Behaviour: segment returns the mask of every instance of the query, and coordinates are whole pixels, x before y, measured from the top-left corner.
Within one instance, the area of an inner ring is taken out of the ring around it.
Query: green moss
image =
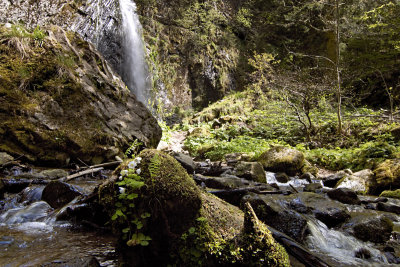
[[[381,197],[385,197],[394,198],[400,199],[400,189],[396,189],[398,190],[386,190],[382,192],[379,196]]]

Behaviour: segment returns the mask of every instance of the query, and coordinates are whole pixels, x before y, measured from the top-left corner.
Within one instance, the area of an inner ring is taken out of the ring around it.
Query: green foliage
[[[115,203],[115,211],[111,218],[111,220],[118,224],[122,230],[122,238],[127,241],[127,246],[137,246],[135,245],[147,246],[151,238],[143,233],[142,230],[146,223],[146,219],[150,217],[150,213],[141,211],[140,209],[135,209],[135,200],[139,198],[140,190],[145,185],[144,178],[140,176],[141,170],[140,168],[136,168],[140,164],[141,158],[137,156],[135,159],[128,163],[128,169],[122,170],[120,173],[119,180],[116,184],[119,186],[118,199]]]
[[[36,26],[36,28],[32,31],[34,32],[29,32],[25,27],[19,24],[12,24],[10,30],[7,35],[8,37],[27,38],[33,39],[33,40],[37,41],[40,46],[41,46],[46,36],[46,35],[40,28],[40,26]]]
[[[251,19],[253,16],[250,9],[241,7],[243,8],[240,8],[236,15],[236,20],[239,25],[239,26],[243,27],[247,29],[251,28]]]
[[[141,142],[137,139],[135,139],[130,146],[125,152],[125,155],[128,159],[130,156],[132,157],[136,156],[139,152],[140,149],[143,144],[142,142]]]
[[[342,149],[338,148],[334,149],[330,149],[322,148],[305,151],[306,159],[312,163],[334,170],[339,170],[348,168],[356,171],[368,168],[373,169],[381,162],[387,159],[396,157],[396,154],[400,152],[399,148],[384,141],[371,141],[363,144],[358,147],[346,149]]]

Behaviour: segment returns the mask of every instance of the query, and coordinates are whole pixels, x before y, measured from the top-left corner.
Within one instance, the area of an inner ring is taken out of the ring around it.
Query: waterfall
[[[149,96],[150,96],[147,78],[148,76],[147,67],[144,55],[144,48],[142,40],[142,28],[136,10],[136,4],[130,0],[119,0],[122,17],[123,46],[124,52],[124,56],[122,60],[122,70],[125,83],[132,92],[136,95],[137,99],[146,105],[148,105]]]

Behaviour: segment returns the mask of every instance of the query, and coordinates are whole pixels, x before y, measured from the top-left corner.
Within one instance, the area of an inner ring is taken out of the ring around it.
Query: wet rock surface
[[[63,207],[63,206],[71,201],[78,196],[82,196],[83,194],[76,189],[76,188],[69,184],[63,182],[57,181],[52,181],[43,189],[42,196],[42,200],[46,201],[51,207],[56,209],[57,208]]]
[[[361,240],[365,241],[369,241],[377,243],[382,243],[388,241],[391,233],[393,229],[393,222],[389,219],[383,216],[378,218],[365,218],[361,221],[357,222],[356,221],[352,227],[353,235]]]
[[[357,195],[353,190],[346,188],[338,188],[336,189],[331,190],[326,194],[332,199],[337,200],[343,203],[348,204],[354,204],[358,205],[361,204],[361,200],[359,199]]]

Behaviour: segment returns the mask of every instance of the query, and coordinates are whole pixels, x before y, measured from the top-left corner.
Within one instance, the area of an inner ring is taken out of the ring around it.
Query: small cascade
[[[310,234],[307,238],[307,244],[309,248],[319,254],[323,254],[336,261],[344,266],[387,266],[388,263],[386,257],[378,250],[372,247],[372,244],[363,242],[352,236],[336,230],[330,229],[323,223],[317,220],[308,220],[308,227]],[[358,251],[362,251],[365,250],[369,251],[371,259],[362,259],[355,256]]]
[[[275,173],[266,171],[266,180],[268,184],[276,184],[279,186],[287,186],[291,185],[295,187],[301,187],[307,184],[309,184],[309,182],[303,179],[299,179],[296,177],[294,177],[287,182],[286,183],[282,183],[277,181]]]
[[[144,52],[144,48],[142,38],[142,28],[136,10],[136,4],[130,0],[119,0],[122,17],[123,44],[124,54],[122,65],[123,79],[130,90],[136,95],[137,99],[146,105],[148,104],[150,94],[149,92],[148,75]]]

